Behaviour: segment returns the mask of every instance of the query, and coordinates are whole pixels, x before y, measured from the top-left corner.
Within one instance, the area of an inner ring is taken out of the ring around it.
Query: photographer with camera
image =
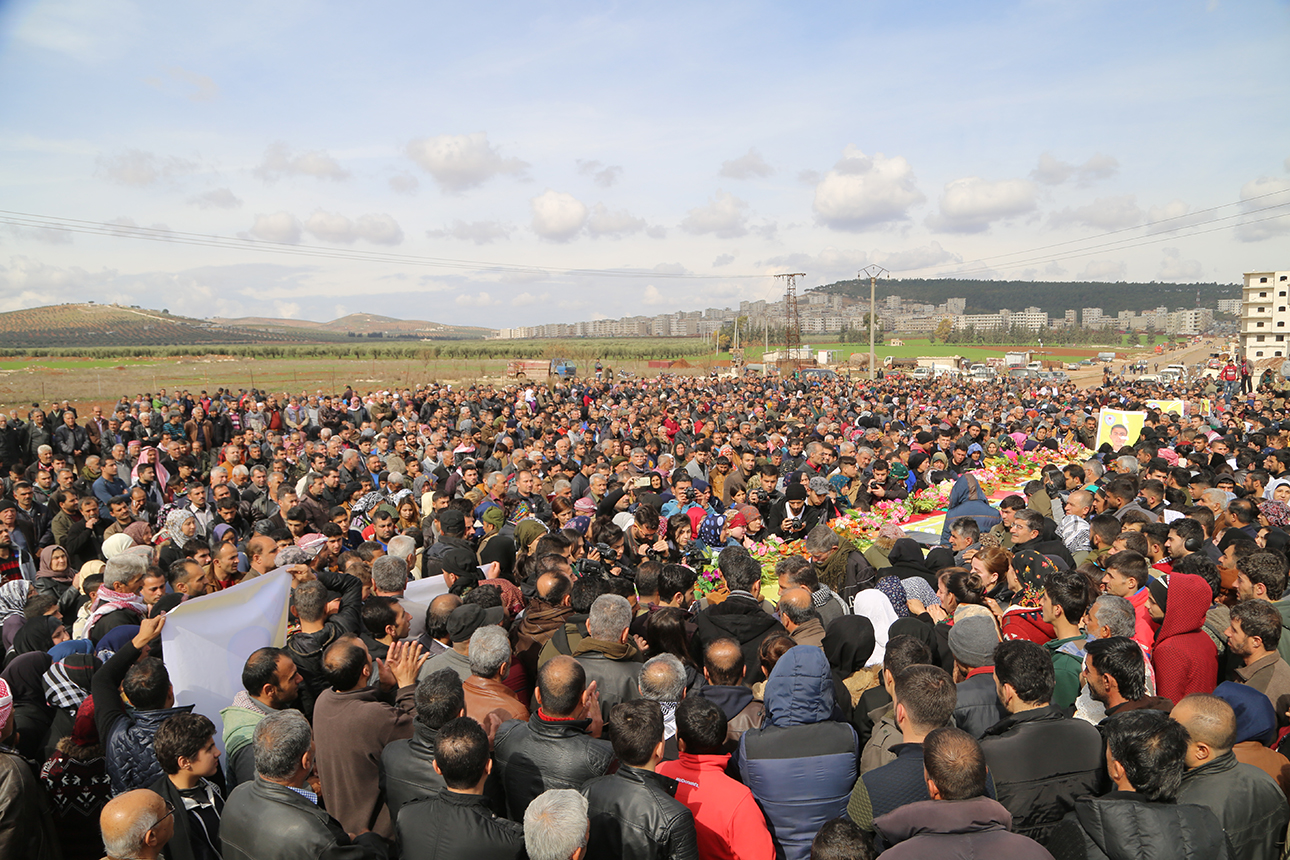
[[[645,560],[666,561],[669,551],[668,543],[661,527],[662,523],[658,509],[652,505],[643,503],[638,505],[633,517],[633,523],[625,532],[624,560],[631,566],[637,566]]]
[[[856,506],[861,510],[867,511],[878,502],[904,498],[909,494],[904,482],[893,476],[888,461],[878,458],[871,465],[871,476],[860,488],[856,496]]]
[[[800,483],[794,483],[788,487],[783,500],[773,507],[770,520],[772,532],[787,541],[795,540],[803,537],[818,521],[818,515],[810,511],[807,504],[807,488]]]

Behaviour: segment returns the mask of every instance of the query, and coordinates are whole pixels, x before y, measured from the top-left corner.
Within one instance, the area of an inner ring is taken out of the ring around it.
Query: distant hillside
[[[162,311],[116,305],[84,303],[57,305],[0,313],[0,347],[14,348],[228,344],[278,343],[310,343],[312,338],[284,330],[272,331],[221,325],[210,321],[172,315]]]
[[[212,322],[228,325],[258,328],[289,329],[299,333],[312,331],[344,336],[352,332],[358,335],[381,333],[393,336],[411,336],[423,338],[448,339],[483,338],[493,331],[482,327],[456,326],[425,320],[404,320],[375,314],[355,313],[329,322],[317,322],[309,320],[250,317],[229,319],[213,318]]]
[[[1171,310],[1196,307],[1199,292],[1199,306],[1213,309],[1218,299],[1241,297],[1240,284],[1190,284],[1157,282],[1143,283],[1015,281],[947,279],[916,279],[878,280],[876,287],[877,299],[896,294],[908,301],[938,305],[953,297],[966,298],[966,313],[992,313],[1004,308],[1017,311],[1034,305],[1051,315],[1061,316],[1068,309],[1079,311],[1086,307],[1098,307],[1111,316],[1122,310],[1139,310],[1165,306]],[[818,291],[866,300],[869,296],[869,281],[847,280],[813,288]]]

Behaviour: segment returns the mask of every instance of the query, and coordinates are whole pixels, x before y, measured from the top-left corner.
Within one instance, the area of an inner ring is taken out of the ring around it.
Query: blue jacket
[[[975,518],[982,534],[1001,522],[999,512],[990,504],[984,491],[972,475],[962,475],[954,484],[950,493],[947,512],[941,538],[942,544],[948,544],[951,524],[957,519],[966,516]]]
[[[764,689],[766,720],[762,728],[749,730],[741,737],[735,758],[744,783],[749,787],[766,816],[779,860],[808,860],[812,839],[827,821],[845,814],[850,793],[858,774],[858,739],[850,723],[833,721],[834,695],[830,667],[820,647],[802,644],[789,650],[777,663]]]

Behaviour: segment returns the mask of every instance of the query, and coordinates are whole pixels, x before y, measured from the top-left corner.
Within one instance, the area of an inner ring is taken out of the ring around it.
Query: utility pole
[[[800,322],[795,284],[798,277],[805,277],[805,273],[780,273],[773,277],[785,279],[786,283],[785,306],[786,324],[785,347],[786,357],[790,363],[797,360],[796,351],[800,350]]]
[[[876,306],[875,295],[876,281],[879,276],[889,274],[888,270],[878,265],[870,265],[861,270],[860,275],[867,275],[870,280],[869,346],[869,376],[870,380],[876,379],[875,328],[876,322]]]

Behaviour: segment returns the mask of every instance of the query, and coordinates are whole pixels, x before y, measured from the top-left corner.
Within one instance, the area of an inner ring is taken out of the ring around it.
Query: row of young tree
[[[1015,325],[1007,328],[1001,327],[979,328],[970,325],[956,330],[948,319],[940,323],[931,340],[949,344],[1042,344],[1057,346],[1073,346],[1115,344],[1121,343],[1122,336],[1111,324],[1100,328],[1051,328],[1038,330]],[[1126,336],[1128,346],[1154,345],[1157,341],[1171,343],[1177,340],[1178,336],[1151,330],[1141,332],[1131,332]]]

